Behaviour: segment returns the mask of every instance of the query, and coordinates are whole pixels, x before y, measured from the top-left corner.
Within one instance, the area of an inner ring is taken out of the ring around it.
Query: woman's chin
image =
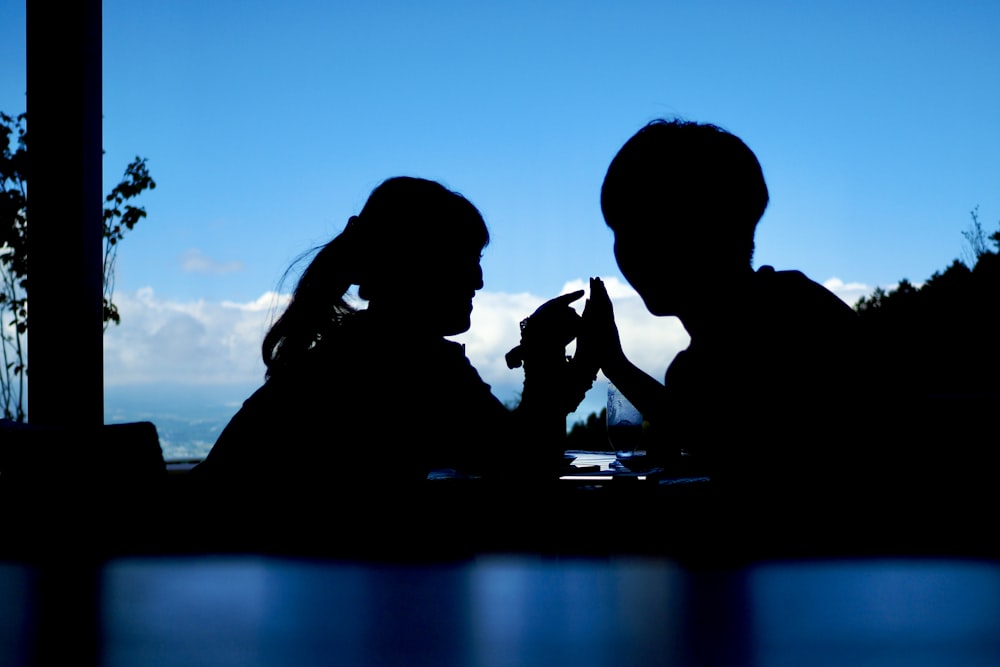
[[[458,306],[447,314],[442,316],[441,321],[445,329],[450,332],[443,335],[456,335],[467,332],[471,327],[471,313],[473,309],[472,303],[470,302],[463,306]]]
[[[464,323],[455,323],[454,325],[447,327],[442,335],[449,336],[459,335],[468,331],[471,327],[471,323],[468,320]]]
[[[449,332],[444,335],[457,335],[467,332],[471,327],[471,321],[470,314],[466,314],[452,319],[446,327]]]

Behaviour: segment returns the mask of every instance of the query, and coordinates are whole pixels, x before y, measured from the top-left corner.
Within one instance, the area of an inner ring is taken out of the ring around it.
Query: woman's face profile
[[[471,325],[472,302],[476,292],[484,286],[481,265],[481,249],[470,244],[457,244],[451,239],[426,239],[423,243],[410,247],[408,252],[393,266],[388,279],[372,298],[369,307],[375,306],[381,312],[393,315],[394,319],[405,320],[411,329],[435,336],[450,336],[467,332]]]
[[[446,257],[438,258],[432,270],[433,276],[426,297],[429,301],[428,324],[434,324],[436,334],[444,336],[456,335],[468,331],[471,325],[472,302],[476,292],[484,287],[480,252],[467,250],[460,253],[453,253]]]

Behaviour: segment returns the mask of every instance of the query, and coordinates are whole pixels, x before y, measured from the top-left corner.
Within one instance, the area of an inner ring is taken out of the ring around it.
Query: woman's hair
[[[289,304],[267,333],[262,344],[262,355],[268,377],[301,361],[308,352],[333,336],[337,328],[357,311],[346,299],[350,286],[357,285],[359,298],[369,299],[380,290],[398,288],[400,279],[419,264],[453,252],[479,251],[489,243],[488,231],[481,213],[466,198],[434,181],[411,177],[393,177],[374,188],[360,214],[351,217],[344,230],[320,248],[299,279]]]

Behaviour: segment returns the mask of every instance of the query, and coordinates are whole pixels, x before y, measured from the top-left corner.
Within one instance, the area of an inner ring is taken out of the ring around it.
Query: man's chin
[[[643,302],[648,312],[656,316],[660,316],[663,309],[662,303],[661,305],[647,298],[643,297]]]
[[[673,316],[677,314],[676,309],[672,308],[667,305],[662,303],[658,303],[644,299],[643,301],[647,309],[652,315],[660,317]]]

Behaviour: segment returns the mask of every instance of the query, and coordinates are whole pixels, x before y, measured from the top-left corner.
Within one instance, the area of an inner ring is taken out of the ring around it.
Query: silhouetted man
[[[604,218],[614,233],[614,251],[620,269],[653,315],[678,317],[691,337],[690,345],[672,360],[662,384],[628,361],[617,335],[610,301],[600,280],[592,279],[588,319],[597,335],[605,374],[637,406],[659,435],[665,465],[681,450],[702,463],[736,509],[761,508],[757,501],[768,501],[768,516],[787,511],[791,520],[809,499],[811,507],[836,505],[845,470],[858,461],[851,412],[861,402],[858,380],[861,341],[857,314],[839,298],[798,271],[776,271],[768,266],[753,270],[754,232],[770,197],[756,156],[739,138],[711,124],[659,120],[648,124],[627,141],[612,161],[603,184],[601,202]],[[751,511],[740,514],[745,518],[758,516]]]

